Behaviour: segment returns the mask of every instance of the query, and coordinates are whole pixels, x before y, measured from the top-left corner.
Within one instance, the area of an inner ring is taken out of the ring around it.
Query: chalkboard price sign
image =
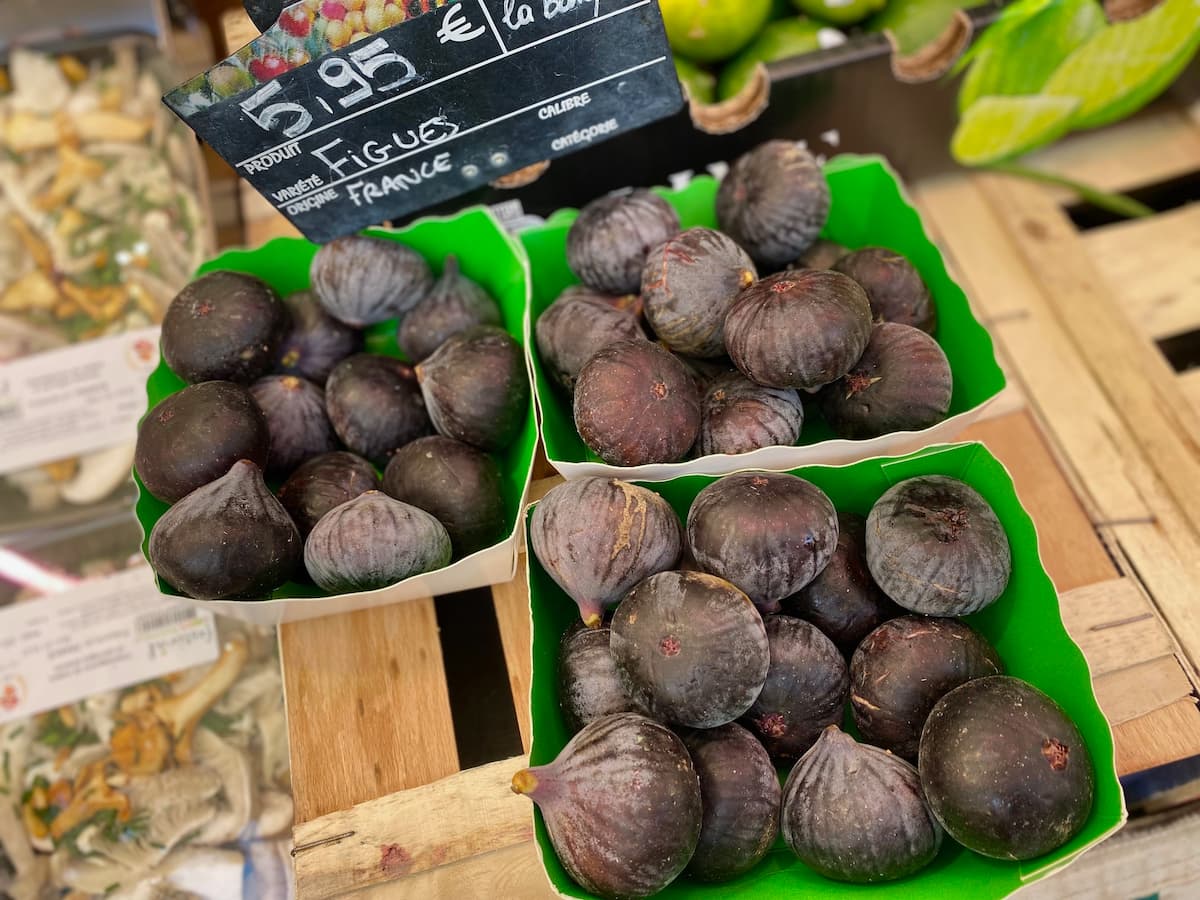
[[[655,0],[459,0],[336,47],[343,30],[317,19],[300,2],[284,11],[279,23],[312,44],[316,27],[325,26],[320,56],[301,49],[270,49],[278,25],[240,54],[171,92],[163,100],[308,238],[320,243],[439,203],[533,163],[563,155],[674,113],[683,102]]]

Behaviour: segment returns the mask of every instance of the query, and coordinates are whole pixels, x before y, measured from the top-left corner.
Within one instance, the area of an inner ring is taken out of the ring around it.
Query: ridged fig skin
[[[768,271],[779,269],[798,257],[816,240],[827,219],[830,205],[830,191],[821,169],[814,156],[801,143],[772,139],[738,158],[720,185],[716,200],[716,211],[720,229],[745,248],[758,264]]]
[[[677,213],[666,201],[647,190],[639,189],[623,195],[608,195],[592,201],[583,208],[568,231],[566,247],[567,263],[584,284],[598,291],[618,295],[637,293],[640,287],[642,269],[651,250],[679,232],[680,224]]]
[[[787,271],[764,278],[741,293],[725,319],[726,349],[737,368],[750,379],[765,386],[814,390],[837,379],[849,372],[866,349],[871,333],[870,307],[863,289],[846,276],[826,270]]]
[[[660,345],[639,339],[616,341],[597,352],[582,369],[577,380],[573,403],[574,419],[578,433],[588,447],[609,465],[623,466],[678,462],[686,456],[696,441],[700,425],[700,397],[696,382],[683,363]]]
[[[631,310],[614,304],[612,299],[586,289],[568,289],[538,317],[535,327],[538,352],[554,380],[569,392],[573,392],[580,369],[598,351],[618,340],[640,340],[645,336],[637,317]]]
[[[811,622],[835,643],[848,659],[862,640],[884,622],[902,614],[902,610],[892,602],[874,582],[867,567],[865,552],[866,521],[864,517],[848,512],[838,512],[838,543],[828,563],[814,579],[797,593],[783,601],[784,612]]]
[[[672,571],[650,576],[628,593],[618,606],[611,622],[610,647],[624,690],[656,718],[677,725],[699,728],[712,728],[734,721],[751,708],[763,687],[770,662],[767,637],[762,618],[744,593],[728,582],[706,573]]]
[[[423,299],[404,316],[399,325],[397,343],[411,362],[420,362],[431,354],[446,340],[454,335],[480,325],[498,326],[502,324],[501,312],[496,302],[482,286],[461,273],[456,256],[448,256],[445,261],[442,275]]]
[[[417,366],[416,372],[431,420],[440,434],[472,445],[484,451],[498,451],[507,448],[518,436],[528,414],[530,386],[522,348],[503,328],[480,326],[460,333],[447,340],[430,356]]]
[[[247,459],[235,462],[225,475],[193,491],[166,511],[153,527],[148,544],[150,563],[160,577],[184,594],[200,600],[266,599],[274,589],[288,581],[300,566],[303,542],[292,520],[266,486],[259,467]]]
[[[1014,860],[1033,859],[1060,847],[1080,832],[1089,818],[1094,799],[1095,775],[1091,757],[1078,728],[1051,698],[1027,683],[1007,675],[974,679],[946,694],[933,709],[925,725],[920,744],[920,774],[931,809],[948,834],[970,850],[994,858]]]
[[[710,384],[704,397],[698,447],[701,455],[718,454],[739,454],[770,446],[793,446],[799,439],[804,419],[803,406],[799,394],[791,388],[771,388],[756,384],[737,371],[719,377]]]
[[[604,716],[622,712],[646,713],[638,703],[626,693],[620,681],[610,650],[610,630],[606,625],[590,629],[581,622],[575,622],[562,637],[559,648],[558,663],[558,686],[559,704],[568,728],[573,733],[595,720]]]
[[[810,268],[815,269],[830,269],[842,258],[851,252],[848,248],[838,243],[824,239],[818,239],[804,251],[789,268],[796,269]]]
[[[445,528],[430,514],[376,491],[369,491],[335,508],[320,519],[305,541],[304,550],[305,567],[313,581],[324,590],[336,594],[379,589],[447,565],[451,558],[451,542]]]
[[[433,287],[433,276],[426,261],[413,250],[395,241],[361,235],[350,235],[333,240],[319,249],[312,262],[310,272],[312,289],[325,311],[341,322],[359,328],[400,316],[415,307]]]
[[[830,267],[852,278],[866,290],[875,321],[891,322],[911,326],[929,334],[935,331],[937,319],[933,298],[919,273],[904,256],[882,247],[868,247],[846,254]]]
[[[824,568],[834,553],[838,539],[838,520],[832,501],[815,485],[788,473],[752,472],[734,473],[711,483],[697,494],[688,512],[686,531],[690,551],[699,568],[729,581],[747,594],[762,614],[779,612],[781,601],[809,583]]]
[[[346,451],[334,451],[310,459],[298,467],[278,490],[278,498],[297,526],[302,536],[306,537],[322,516],[334,508],[368,491],[379,489],[379,477],[372,465],[360,456]]]
[[[849,676],[845,660],[832,641],[809,622],[786,615],[775,615],[764,618],[765,629],[770,649],[770,667],[761,692],[752,707],[746,712],[743,723],[754,732],[774,760],[785,763],[804,755],[826,727],[840,723],[849,690]]]
[[[752,734],[734,722],[715,729],[685,731],[680,735],[691,757],[700,782],[703,816],[699,843],[686,872],[689,877],[704,882],[720,882],[732,880],[753,868],[769,850],[778,834],[781,791],[777,773],[766,751]]]
[[[646,317],[658,338],[672,351],[701,358],[725,356],[724,320],[738,293],[757,279],[757,271],[749,255],[729,237],[712,229],[697,227],[686,230],[651,250],[641,275],[641,292]]]
[[[926,333],[910,326],[885,322],[874,326],[864,353],[845,376],[821,389],[817,398],[824,416],[839,437],[858,440],[901,431],[918,431],[932,426],[947,418],[953,392],[953,378],[948,360],[940,346]]]
[[[300,376],[320,386],[324,386],[331,371],[341,360],[362,350],[364,343],[363,333],[358,329],[340,322],[325,311],[311,291],[301,291],[287,296],[283,301],[290,318],[290,325],[280,341],[276,354],[275,373]]]
[[[934,860],[940,848],[943,834],[924,797],[918,772],[912,765],[870,745],[860,744],[831,724],[795,766],[784,787],[781,819],[783,838],[801,860],[824,877],[854,883],[870,883],[895,880],[915,873]]]
[[[868,515],[866,538],[867,563],[873,578],[890,598],[908,611],[934,616],[962,616],[979,611],[997,600],[1006,588],[1011,574],[1011,551],[1007,535],[989,504],[971,486],[949,476],[931,475],[909,479],[893,486],[879,498]]]
[[[984,637],[957,619],[905,615],[882,624],[863,640],[851,659],[851,707],[856,727],[864,740],[915,763],[923,727],[931,710],[941,697],[960,685],[977,678],[1002,674],[1005,668],[998,653]]]
[[[146,489],[158,499],[172,504],[198,488],[226,474],[234,463],[245,458],[261,467],[266,465],[270,449],[270,433],[266,419],[246,388],[231,382],[213,381],[190,386],[163,399],[148,412],[139,425],[135,453],[135,468]]]
[[[277,477],[285,477],[307,459],[339,449],[339,442],[327,415],[324,390],[299,376],[285,375],[267,375],[255,382],[249,389],[252,396],[266,418],[270,435],[270,451],[268,457],[267,474]]]
[[[499,467],[493,459],[470,445],[438,435],[418,439],[400,449],[392,458],[384,474],[383,489],[390,496],[430,513],[443,524],[450,536],[455,557],[461,558],[503,540],[509,530],[502,490],[502,479]]]
[[[648,897],[662,890],[682,872],[694,854],[701,828],[701,797],[698,777],[683,742],[666,727],[634,713],[622,713],[598,718],[577,734],[551,764],[520,770],[513,778],[513,791],[529,796],[539,807],[558,858],[572,878],[586,890],[606,900]]]
[[[415,439],[432,433],[433,427],[414,369],[397,359],[380,355],[363,353],[351,356],[337,365],[326,383],[326,403],[328,415],[335,431],[347,448],[383,469],[392,454]]]
[[[534,508],[529,533],[532,550],[545,571],[577,603],[584,624],[599,627],[605,608],[619,602],[629,590],[649,576],[671,569],[679,560],[683,543],[682,525],[673,509],[661,496],[645,488],[615,478],[585,477],[555,486]]]
[[[191,385],[213,380],[248,384],[271,370],[276,351],[288,325],[288,312],[273,289],[257,278],[239,272],[215,271],[196,279],[183,288],[172,301],[164,315],[161,337],[162,356],[171,370]]]

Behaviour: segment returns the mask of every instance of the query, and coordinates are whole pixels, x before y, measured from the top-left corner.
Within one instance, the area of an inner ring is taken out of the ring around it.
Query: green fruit
[[[983,165],[1013,157],[1062,137],[1071,128],[1072,118],[1080,104],[1079,98],[1064,96],[1022,95],[1018,96],[992,96],[979,99],[966,110],[952,138],[951,151],[956,160],[965,165]]]
[[[715,101],[717,79],[714,74],[680,57],[675,57],[674,62],[678,78],[681,83],[687,90],[688,97],[692,100],[704,104],[710,104]]]
[[[661,0],[660,5],[669,42],[676,54],[694,62],[716,62],[728,59],[748,44],[767,22],[771,12],[771,0]]]
[[[765,64],[843,43],[845,39],[841,32],[804,17],[793,17],[772,22],[744,49],[722,69],[717,86],[717,96],[721,101],[738,95],[751,80],[756,66],[759,62]]]
[[[847,25],[854,24],[883,9],[887,4],[887,0],[792,0],[793,6],[799,11],[827,22],[839,25]]]

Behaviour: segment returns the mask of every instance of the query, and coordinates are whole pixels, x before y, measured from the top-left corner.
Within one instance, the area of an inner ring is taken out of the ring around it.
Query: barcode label
[[[197,619],[197,612],[189,607],[181,607],[176,609],[148,614],[138,618],[135,627],[138,638],[152,632]]]

